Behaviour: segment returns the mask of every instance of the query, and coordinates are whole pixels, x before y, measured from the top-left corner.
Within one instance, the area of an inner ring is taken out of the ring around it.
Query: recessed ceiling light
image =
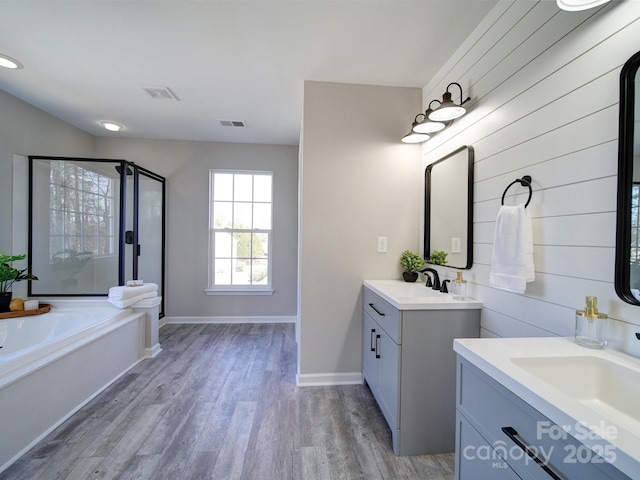
[[[0,67],[2,67],[10,69],[22,69],[23,65],[18,61],[6,55],[0,54]]]
[[[114,122],[107,121],[104,121],[100,122],[104,128],[110,131],[117,132],[121,130],[122,130],[123,126]]]
[[[557,6],[563,10],[570,11],[578,11],[593,8],[608,2],[610,0],[557,0]]]

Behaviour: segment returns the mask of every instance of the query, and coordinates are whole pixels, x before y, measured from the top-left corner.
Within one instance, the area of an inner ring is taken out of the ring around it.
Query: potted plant
[[[53,270],[60,272],[64,278],[61,280],[60,284],[63,289],[73,288],[77,286],[78,281],[75,277],[85,265],[88,262],[93,258],[93,253],[90,251],[81,251],[79,252],[74,249],[63,249],[53,254]]]
[[[446,258],[448,254],[447,252],[443,251],[433,250],[430,255],[428,262],[432,264],[438,265],[442,265],[446,264]]]
[[[39,280],[36,276],[28,273],[26,268],[24,269],[18,269],[13,266],[13,262],[23,260],[26,258],[26,254],[20,255],[10,255],[0,254],[0,312],[8,312],[12,296],[11,288],[13,283],[24,280]]]
[[[418,277],[418,272],[424,265],[424,260],[421,256],[413,252],[406,250],[401,254],[400,263],[403,270],[403,277],[406,282],[415,282]]]

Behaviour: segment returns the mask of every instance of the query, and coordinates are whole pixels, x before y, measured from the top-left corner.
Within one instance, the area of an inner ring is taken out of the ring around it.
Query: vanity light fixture
[[[428,116],[429,120],[443,122],[452,120],[460,117],[466,113],[466,109],[462,105],[470,100],[470,96],[463,100],[462,97],[463,95],[462,88],[459,83],[453,82],[448,85],[443,97],[442,101],[439,107],[431,112]],[[452,95],[449,89],[454,85],[458,87],[460,91],[460,104],[456,104],[452,99]]]
[[[434,102],[441,103],[437,100],[433,100],[429,105],[427,109],[424,114],[418,114],[416,117],[417,120],[418,116],[422,116],[423,120],[416,124],[412,129],[415,133],[434,133],[440,131],[446,127],[445,123],[431,120],[429,116],[433,111],[431,108],[431,104]]]
[[[463,93],[462,88],[459,83],[453,82],[448,85],[441,101],[437,100],[432,100],[428,105],[427,109],[424,113],[420,113],[414,118],[411,131],[402,138],[402,142],[407,143],[417,143],[427,141],[430,137],[428,134],[436,133],[446,128],[452,123],[453,119],[458,118],[466,113],[466,108],[462,106],[470,100],[470,96],[463,100]],[[460,91],[460,103],[456,104],[452,99],[452,93],[448,90],[453,86],[457,86]],[[433,110],[432,106],[435,103],[438,105]]]
[[[425,133],[419,133],[414,130],[419,123],[417,119],[422,114],[418,114],[413,121],[411,130],[402,138],[402,143],[420,143],[429,140],[430,136]]]
[[[113,132],[117,132],[121,130],[122,130],[123,126],[114,122],[108,121],[102,121],[101,124],[105,129]]]
[[[560,9],[567,11],[578,11],[585,10],[596,7],[608,2],[609,0],[557,0],[557,4]]]
[[[22,69],[23,65],[17,60],[13,58],[3,54],[0,54],[0,67],[2,67],[10,69]]]

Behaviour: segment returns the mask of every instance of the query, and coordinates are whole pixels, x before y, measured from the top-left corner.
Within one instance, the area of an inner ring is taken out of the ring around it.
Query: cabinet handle
[[[519,447],[542,468],[549,476],[555,480],[563,480],[562,477],[558,476],[548,465],[535,454],[533,449],[529,446],[516,437],[520,434],[512,427],[502,427],[502,431]]]
[[[375,352],[376,348],[374,344],[374,339],[373,335],[376,331],[375,329],[371,329],[370,340],[370,350]]]
[[[369,303],[369,305],[377,314],[381,316],[385,316],[385,313],[384,313],[380,311],[375,307],[373,303]]]
[[[379,353],[378,352],[378,341],[381,337],[380,335],[376,335],[375,344],[375,351],[376,355],[374,356],[378,359],[381,358]]]

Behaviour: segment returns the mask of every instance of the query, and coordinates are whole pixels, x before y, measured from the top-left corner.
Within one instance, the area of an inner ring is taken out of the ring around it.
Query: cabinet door
[[[482,437],[462,415],[458,414],[456,455],[455,476],[455,480],[516,480],[520,478],[486,441]]]
[[[377,355],[378,379],[377,389],[379,394],[378,403],[392,431],[398,428],[398,405],[400,354],[400,346],[393,341],[385,332],[381,330],[379,336],[376,334],[377,343],[376,348]]]
[[[362,343],[363,353],[362,360],[363,376],[371,390],[375,392],[377,385],[376,335],[378,334],[380,329],[367,312],[365,310],[363,317],[363,332]]]

